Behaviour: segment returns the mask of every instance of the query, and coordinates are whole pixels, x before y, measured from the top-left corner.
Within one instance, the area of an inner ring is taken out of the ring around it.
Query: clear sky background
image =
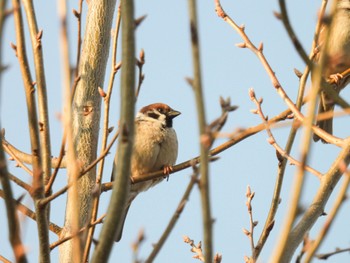
[[[147,18],[136,31],[137,54],[141,48],[145,50],[146,62],[144,68],[145,78],[136,108],[155,102],[164,102],[183,113],[174,122],[179,142],[178,163],[199,155],[199,143],[194,94],[184,77],[192,77],[192,65],[187,1],[149,1],[135,1],[135,17],[147,14]],[[220,160],[210,165],[210,191],[214,228],[214,251],[223,255],[223,262],[243,262],[244,255],[251,255],[249,239],[242,233],[242,228],[249,228],[249,218],[247,213],[245,192],[248,184],[256,193],[253,202],[254,220],[260,221],[255,231],[255,240],[258,239],[268,212],[277,173],[278,165],[274,148],[268,144],[266,131],[249,138],[220,154]],[[234,44],[242,42],[238,34],[215,13],[214,1],[197,1],[199,20],[203,85],[208,123],[220,115],[219,96],[230,97],[233,105],[238,105],[239,109],[231,114],[223,132],[229,133],[238,128],[254,126],[262,122],[258,116],[250,113],[255,107],[248,97],[248,89],[253,87],[258,97],[264,97],[263,109],[265,114],[272,117],[288,108],[276,92],[257,57],[250,50],[237,48]],[[247,33],[255,44],[264,43],[264,53],[288,95],[295,101],[298,85],[298,80],[293,71],[294,67],[303,71],[304,65],[292,45],[281,22],[274,17],[273,12],[279,10],[278,1],[240,0],[222,0],[223,9],[239,24],[245,24]],[[145,228],[146,239],[140,250],[140,258],[145,259],[165,228],[190,180],[192,170],[188,169],[170,176],[169,182],[163,182],[145,193],[140,194],[130,208],[121,242],[114,245],[110,262],[132,262],[131,242],[135,240],[140,229]],[[11,67],[3,75],[1,86],[1,126],[6,129],[6,139],[25,152],[30,152],[29,135],[23,85],[17,60],[9,42],[15,43],[13,18],[9,17],[5,26],[3,63]],[[45,59],[45,68],[49,105],[49,112],[53,155],[58,156],[62,133],[62,126],[57,116],[62,110],[62,75],[60,70],[59,27],[56,1],[34,1],[37,13],[38,26],[44,30],[42,42]],[[196,262],[190,250],[190,246],[182,241],[182,236],[187,235],[196,242],[203,239],[199,190],[196,186],[175,228],[155,262]],[[321,1],[292,0],[287,5],[292,24],[307,53],[311,46],[318,11]],[[320,252],[329,252],[338,247],[350,247],[349,202],[345,202],[335,223]],[[276,219],[276,224],[260,257],[260,262],[268,262],[275,246],[290,195],[295,166],[287,166],[281,204]],[[323,173],[327,170],[339,151],[336,147],[319,143],[312,145],[310,165]],[[21,216],[24,242],[27,247],[29,262],[36,262],[38,255],[38,244],[35,224],[29,219]],[[8,244],[4,202],[0,201],[0,223],[1,227],[0,254],[13,260],[12,251]],[[74,64],[77,27],[76,21],[70,9],[77,9],[78,1],[69,1],[69,33],[71,37],[72,64]],[[63,226],[66,199],[63,195],[52,203],[51,221]],[[318,179],[307,173],[302,203],[307,208],[319,184]],[[119,116],[119,77],[116,78],[112,102],[110,125],[116,126]],[[350,128],[349,119],[344,117],[336,120],[334,129],[337,136],[347,136]],[[289,126],[273,130],[278,143],[284,147],[289,131]],[[29,183],[31,179],[22,169],[14,167],[14,162],[8,162],[10,171]],[[115,146],[108,157],[103,181],[109,181]],[[53,190],[56,191],[66,184],[66,174],[62,169]],[[104,214],[111,194],[104,193],[98,214]],[[349,253],[330,258],[328,262],[349,262]],[[293,148],[293,156],[299,160],[300,133]],[[325,217],[320,219],[311,232],[311,238],[315,236],[321,224],[325,222]],[[52,262],[58,262],[58,248],[52,252]],[[29,196],[22,201],[30,207],[34,207]],[[24,191],[14,186],[16,198]],[[217,140],[215,145],[219,145],[228,139],[222,138]],[[57,237],[50,233],[51,242],[57,241]],[[349,90],[342,93],[344,98],[349,97]],[[334,194],[325,210],[330,209]],[[109,66],[105,74],[110,72]]]

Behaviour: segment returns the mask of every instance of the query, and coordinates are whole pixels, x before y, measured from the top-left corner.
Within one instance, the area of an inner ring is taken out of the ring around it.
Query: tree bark
[[[70,156],[75,156],[76,160],[69,160],[67,165],[68,177],[69,182],[77,181],[75,187],[71,187],[68,191],[66,213],[64,227],[60,238],[71,234],[86,224],[91,210],[92,195],[91,191],[95,183],[96,170],[93,169],[77,180],[78,172],[79,166],[86,166],[96,158],[97,146],[99,132],[100,112],[101,97],[98,92],[98,87],[103,87],[105,74],[106,65],[109,53],[110,39],[110,33],[116,1],[114,0],[95,0],[89,2],[86,23],[85,34],[82,49],[82,54],[79,66],[80,78],[76,88],[72,104],[72,140],[70,144],[68,141],[68,152],[72,146],[75,149],[73,155],[67,154]],[[81,259],[81,252],[83,248],[85,237],[81,237],[79,241],[73,239],[65,243],[60,246],[60,262],[74,262]]]

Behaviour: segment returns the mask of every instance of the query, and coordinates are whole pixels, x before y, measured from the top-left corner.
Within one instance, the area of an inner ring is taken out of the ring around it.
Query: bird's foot
[[[335,83],[337,85],[339,85],[341,80],[345,77],[340,73],[335,73],[337,74],[331,74],[329,77],[329,79]]]
[[[173,167],[170,165],[164,165],[163,169],[163,173],[165,176],[163,177],[167,179],[168,182],[169,178],[169,174],[173,171]]]

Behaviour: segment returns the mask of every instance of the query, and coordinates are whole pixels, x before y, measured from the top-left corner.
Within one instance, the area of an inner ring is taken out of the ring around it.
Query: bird
[[[178,142],[176,133],[173,127],[173,119],[181,114],[180,112],[163,103],[153,103],[142,108],[137,114],[135,120],[135,133],[133,149],[131,159],[131,176],[134,178],[139,178],[148,173],[163,170],[164,176],[168,176],[177,159],[178,151]],[[139,193],[147,190],[162,181],[165,177],[132,184],[129,188],[126,205],[123,211],[121,223],[118,226],[115,236],[115,242],[119,242],[122,237],[123,228],[128,211],[132,202]],[[113,180],[113,171],[118,164],[116,163],[117,157],[113,164],[112,176],[111,180]]]
[[[326,58],[328,58],[323,74],[323,77],[327,79],[333,79],[335,83],[333,86],[336,92],[340,93],[340,92],[350,81],[349,75],[343,77],[341,73],[350,68],[350,0],[338,0],[336,5],[336,11],[334,15],[333,20],[329,28],[329,39],[327,50],[321,50],[321,52],[326,52]],[[324,91],[321,91],[320,96],[320,100],[318,108],[318,114],[327,112],[332,114],[334,110],[334,103],[331,99],[327,97]],[[333,117],[322,120],[318,120],[315,125],[322,129],[328,133],[333,135]],[[321,44],[327,32],[325,25],[322,31],[321,30],[320,39]],[[320,138],[323,143],[327,143],[327,142],[314,133],[313,139],[317,142]]]

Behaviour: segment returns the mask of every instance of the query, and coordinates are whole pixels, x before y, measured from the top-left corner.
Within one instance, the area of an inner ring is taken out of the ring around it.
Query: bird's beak
[[[180,112],[175,110],[171,110],[168,114],[168,116],[172,119],[176,117],[182,113]]]

